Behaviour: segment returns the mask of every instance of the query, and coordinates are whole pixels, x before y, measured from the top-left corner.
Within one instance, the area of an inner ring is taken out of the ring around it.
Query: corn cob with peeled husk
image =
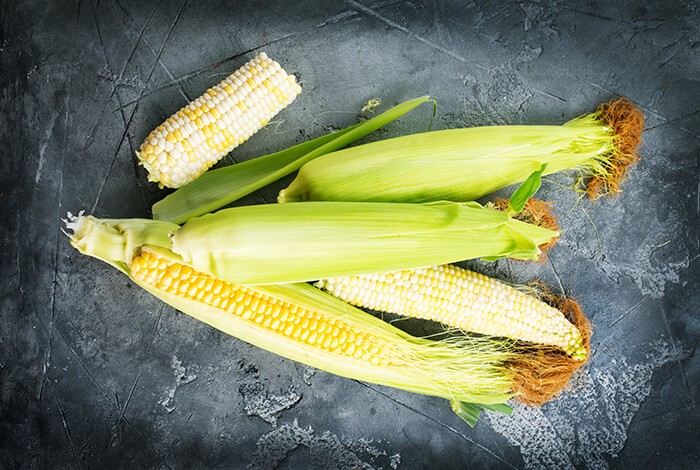
[[[586,358],[586,351],[581,332],[555,308],[524,292],[490,277],[451,265],[441,265],[429,268],[350,276],[322,280],[315,283],[318,287],[353,305],[403,316],[431,320],[461,330],[554,346],[559,348],[574,359],[580,362]]]
[[[527,403],[542,403],[541,390],[531,386],[552,370],[549,358],[520,347],[511,341],[477,337],[467,338],[453,337],[437,340],[416,338],[305,283],[267,286],[244,286],[225,281],[194,269],[169,249],[171,233],[178,228],[175,224],[141,219],[101,220],[81,215],[77,217],[69,215],[68,226],[72,245],[82,253],[103,260],[130,277],[132,281],[168,304],[224,332],[257,346],[280,355],[338,375],[448,399],[457,413],[472,425],[480,411],[474,404],[493,410],[504,410],[501,404],[513,396]]]
[[[292,102],[301,91],[294,75],[290,75],[275,61],[269,59],[265,53],[261,53],[239,69],[173,115],[149,134],[136,154],[141,163],[149,173],[149,180],[171,188],[177,188],[195,179],[231,151],[263,127],[279,112]]]
[[[393,202],[472,201],[509,185],[524,181],[528,176],[546,164],[545,175],[569,169],[576,169],[589,179],[586,190],[592,199],[604,194],[618,192],[629,165],[638,158],[636,150],[640,143],[644,120],[640,111],[626,99],[620,99],[600,105],[596,112],[574,119],[561,126],[495,126],[445,130],[409,135],[363,145],[327,154],[303,166],[294,181],[278,194],[278,202],[328,200]]]

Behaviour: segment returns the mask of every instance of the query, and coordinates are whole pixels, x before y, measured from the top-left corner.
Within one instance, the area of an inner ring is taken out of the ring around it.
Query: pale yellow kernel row
[[[505,337],[542,344],[557,346],[576,359],[585,360],[586,352],[580,332],[560,311],[535,298],[492,278],[451,265],[428,268],[343,277],[318,281],[317,286],[352,305],[405,316],[436,321],[455,328],[487,335]]]

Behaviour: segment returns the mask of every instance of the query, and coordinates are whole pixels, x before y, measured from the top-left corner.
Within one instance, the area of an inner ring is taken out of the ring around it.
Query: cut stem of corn
[[[149,173],[149,180],[173,188],[179,187],[195,179],[231,151],[263,127],[280,111],[293,101],[301,91],[294,76],[289,74],[276,62],[268,58],[266,54],[261,53],[241,68],[173,115],[149,134],[136,154]]]
[[[182,224],[189,219],[217,210],[271,183],[298,170],[304,164],[322,155],[339,149],[361,138],[392,121],[430,99],[426,96],[410,100],[400,104],[375,117],[344,129],[292,147],[276,153],[210,171],[154,204],[152,208],[153,218]]]
[[[497,126],[447,130],[415,134],[362,145],[328,154],[304,165],[293,182],[279,194],[278,202],[288,202],[317,200],[395,202],[472,201],[509,185],[525,181],[528,176],[547,163],[545,175],[568,169],[578,169],[591,179],[588,187],[589,195],[594,198],[601,194],[617,192],[629,165],[637,159],[636,150],[640,143],[644,120],[639,110],[627,100],[618,100],[600,106],[596,112],[573,120],[561,126]]]
[[[321,280],[316,286],[353,305],[403,316],[430,320],[465,331],[559,347],[575,360],[582,361],[586,359],[587,352],[580,332],[560,311],[521,291],[489,277],[451,265],[442,265],[437,267],[353,276]]]
[[[297,282],[349,275],[424,267],[480,257],[495,258],[537,259],[539,252],[538,246],[557,236],[557,232],[515,220],[500,211],[485,208],[476,203],[454,203],[446,202],[425,204],[327,202],[261,205],[231,208],[189,220],[172,235],[172,250],[199,271],[206,272],[224,280],[246,284],[265,284]]]

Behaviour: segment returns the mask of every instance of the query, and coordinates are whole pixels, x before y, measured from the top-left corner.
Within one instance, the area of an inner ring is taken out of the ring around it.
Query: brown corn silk
[[[613,129],[615,137],[615,144],[616,150],[607,167],[608,172],[604,175],[597,175],[590,178],[586,186],[588,197],[595,200],[604,195],[621,192],[620,185],[626,176],[630,165],[639,160],[638,148],[641,143],[641,138],[644,126],[644,117],[641,111],[631,102],[624,97],[619,99],[600,104],[597,109],[600,119]]]
[[[589,360],[579,361],[573,359],[558,348],[541,345],[523,345],[518,346],[523,349],[505,366],[514,373],[513,390],[518,400],[528,405],[535,406],[540,406],[549,401],[566,389],[574,373],[580,369]],[[592,328],[591,324],[576,301],[568,297],[556,296],[540,284],[542,299],[565,314],[570,321],[576,326],[581,335],[583,344],[586,350],[586,357],[590,358],[590,339],[592,335]]]

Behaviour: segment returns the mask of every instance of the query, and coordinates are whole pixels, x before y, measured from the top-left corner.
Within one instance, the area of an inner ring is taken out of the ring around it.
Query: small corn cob
[[[487,335],[503,337],[559,347],[575,360],[584,361],[587,353],[580,332],[560,311],[535,298],[492,278],[451,265],[442,265],[437,267],[353,276],[321,280],[316,286],[353,305],[404,316],[433,320],[452,327]]]
[[[149,180],[171,188],[179,187],[195,179],[228,153],[266,125],[269,120],[293,101],[301,91],[295,76],[287,74],[280,64],[268,58],[265,53],[261,53],[234,73],[173,115],[149,134],[136,154],[149,173]]]

